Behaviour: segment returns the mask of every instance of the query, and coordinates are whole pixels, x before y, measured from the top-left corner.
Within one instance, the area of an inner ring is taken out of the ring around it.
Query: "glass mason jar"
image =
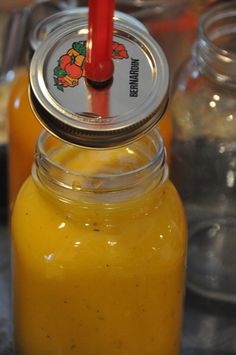
[[[25,33],[25,29],[28,16],[26,9],[13,10],[9,4],[6,5],[0,4],[0,165],[1,169],[0,180],[0,224],[7,224],[7,207],[8,193],[7,195],[8,187],[7,179],[8,159],[8,138],[7,111],[9,98],[14,81],[21,73],[22,56],[21,54],[22,44]],[[5,10],[9,6],[8,12]]]
[[[168,179],[164,145],[157,131],[152,129],[164,114],[168,100],[169,75],[167,61],[159,45],[145,32],[134,26],[121,23],[114,23],[112,59],[115,68],[112,79],[107,86],[97,89],[88,80],[82,70],[88,30],[88,20],[76,21],[54,31],[39,47],[32,58],[30,70],[30,99],[35,115],[51,134],[42,133],[37,146],[33,174],[21,189],[15,204],[12,220],[12,232],[14,256],[14,306],[16,354],[26,355],[59,354],[68,355],[72,353],[79,355],[100,354],[118,355],[122,354],[139,355],[179,355],[180,343],[185,271],[186,227],[182,204],[174,187]],[[75,57],[71,64],[69,55],[72,51]]]
[[[189,234],[188,277],[188,286],[195,291],[203,295],[221,300],[236,302],[236,280],[235,276],[236,268],[236,241],[235,237],[236,227],[236,189],[235,185],[236,169],[236,96],[236,1],[214,5],[201,16],[198,38],[193,48],[192,58],[184,65],[179,74],[173,96],[172,104],[170,109],[173,121],[174,131],[172,150],[172,161],[171,176],[185,203],[188,218]]]
[[[186,239],[184,214],[181,202],[175,189],[169,180],[163,143],[158,133],[155,129],[145,137],[124,147],[107,150],[94,150],[76,147],[58,140],[45,133],[41,134],[37,146],[32,176],[25,183],[16,200],[12,222],[14,258],[14,294],[16,354],[27,355],[56,354],[116,354],[127,353],[131,355],[161,354],[176,355],[180,353],[181,328],[183,304]]]

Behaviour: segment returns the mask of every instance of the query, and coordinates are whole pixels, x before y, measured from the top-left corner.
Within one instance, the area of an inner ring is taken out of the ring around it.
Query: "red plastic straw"
[[[92,85],[89,85],[89,102],[90,106],[89,109],[95,114],[102,117],[102,118],[106,118],[109,117],[110,105],[110,99],[109,101],[110,95],[109,86],[107,86],[101,90],[98,90],[92,87]],[[96,127],[97,125],[102,126],[102,124],[100,124],[96,123]]]
[[[113,27],[114,0],[88,0],[89,9],[88,24],[89,28],[87,44],[87,50],[85,68],[86,77],[90,80],[97,83],[104,82],[112,78],[114,69],[112,58],[112,49]]]

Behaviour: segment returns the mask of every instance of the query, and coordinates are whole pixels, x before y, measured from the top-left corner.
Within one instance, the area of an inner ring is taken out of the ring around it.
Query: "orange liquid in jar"
[[[30,174],[34,156],[35,143],[42,127],[38,122],[33,113],[29,104],[28,93],[29,79],[26,70],[25,70],[18,79],[13,87],[10,97],[8,113],[9,131],[9,203],[11,209],[18,192],[23,183]]]
[[[72,202],[58,198],[30,177],[26,182],[20,192],[15,205],[12,221],[12,226],[14,257],[14,296],[16,348],[20,355],[67,355],[71,354],[82,355],[118,355],[122,354],[137,355],[180,355],[180,344],[183,304],[186,237],[185,219],[181,202],[175,189],[169,180],[145,193],[131,199],[109,203],[99,202],[99,197],[93,202],[81,199]],[[78,157],[76,148],[71,147],[54,155],[54,161],[68,169],[74,169],[89,174],[104,172],[124,172],[139,166],[141,157],[133,150],[126,160],[127,148],[103,152],[96,152],[96,160],[92,159],[94,152],[82,150]]]

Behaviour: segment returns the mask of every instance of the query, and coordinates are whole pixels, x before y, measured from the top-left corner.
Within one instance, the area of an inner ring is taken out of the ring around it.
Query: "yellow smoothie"
[[[99,178],[96,182],[98,191],[95,198],[90,199],[91,189],[95,187],[86,176],[70,186],[78,198],[72,200],[44,186],[36,179],[29,176],[17,198],[12,219],[12,225],[14,264],[14,301],[16,354],[23,355],[174,355],[180,354],[180,348],[184,287],[186,240],[186,227],[182,204],[172,183],[167,179],[162,183],[154,183],[135,196],[119,199],[104,202],[101,192],[104,187]],[[147,161],[147,157],[134,149],[125,147],[114,150],[96,152],[72,147],[64,148],[51,153],[51,157],[58,166],[62,165],[67,171],[67,176],[71,169],[87,174],[114,174],[127,172],[136,169]],[[88,189],[79,198],[80,190]],[[57,174],[51,169],[49,174]]]

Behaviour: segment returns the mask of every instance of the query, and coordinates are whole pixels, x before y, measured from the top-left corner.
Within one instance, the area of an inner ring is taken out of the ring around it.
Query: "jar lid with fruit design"
[[[88,24],[86,19],[79,19],[65,25],[52,32],[43,42],[35,52],[31,62],[30,73],[30,96],[31,104],[36,116],[44,127],[53,134],[64,140],[73,144],[94,148],[106,148],[123,145],[147,133],[161,118],[166,108],[168,100],[169,74],[167,60],[161,48],[149,34],[133,26],[116,21],[114,23],[112,59],[114,63],[114,72],[113,79],[107,87],[100,89],[92,87],[87,80],[84,68],[86,56],[86,43],[88,32]]]

